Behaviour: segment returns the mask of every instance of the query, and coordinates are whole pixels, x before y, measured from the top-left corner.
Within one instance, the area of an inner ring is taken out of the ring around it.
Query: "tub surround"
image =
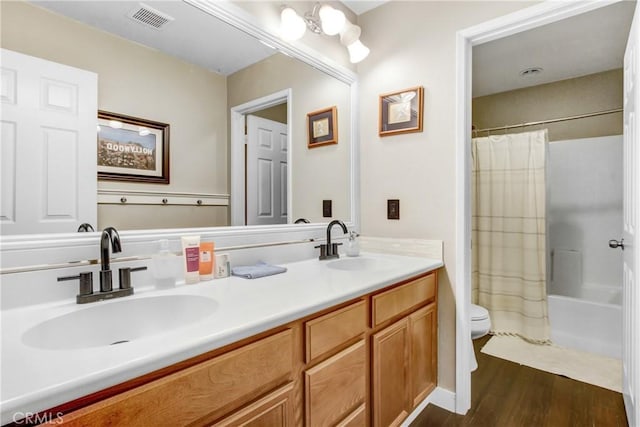
[[[10,309],[5,305],[2,314],[3,332],[2,343],[2,423],[12,422],[15,411],[42,411],[249,337],[443,266],[441,258],[421,258],[385,254],[363,253],[363,257],[375,260],[376,268],[354,271],[333,269],[316,259],[286,263],[287,273],[255,280],[233,277],[190,285],[181,285],[169,290],[157,290],[150,286],[136,287],[136,294],[123,300],[163,295],[197,295],[214,299],[219,306],[209,316],[197,323],[138,339],[124,344],[67,350],[45,350],[27,346],[21,336],[30,328],[48,319],[85,308],[77,305],[73,299],[57,299],[31,306],[17,305]],[[94,304],[117,304],[119,301],[107,301]],[[45,286],[58,286],[47,282]]]

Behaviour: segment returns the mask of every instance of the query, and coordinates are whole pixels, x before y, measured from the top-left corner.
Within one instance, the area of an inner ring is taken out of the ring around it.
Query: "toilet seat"
[[[471,304],[471,321],[477,321],[484,320],[489,318],[489,313],[487,309],[478,305],[474,304]]]

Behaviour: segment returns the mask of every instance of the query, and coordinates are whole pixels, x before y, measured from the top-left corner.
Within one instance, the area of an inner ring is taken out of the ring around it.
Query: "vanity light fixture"
[[[148,128],[144,127],[140,127],[138,132],[140,136],[146,136],[150,134],[150,130]]]
[[[346,23],[346,18],[343,12],[332,7],[328,5],[322,5],[319,10],[319,16],[320,18],[322,31],[327,35],[332,36],[340,33],[340,32],[344,27]]]
[[[360,27],[351,23],[345,16],[343,12],[325,4],[316,3],[312,11],[307,12],[301,17],[291,6],[283,6],[281,13],[281,18],[280,33],[282,38],[288,41],[294,41],[302,38],[307,29],[316,34],[323,34],[331,36],[335,35],[339,35],[340,41],[348,50],[351,63],[358,63],[367,57],[370,51],[359,39],[361,32]]]
[[[109,122],[109,126],[112,128],[116,129],[120,129],[123,127],[123,123],[121,121],[115,120],[110,120]]]
[[[299,39],[304,35],[306,28],[306,22],[290,7],[285,7],[281,13],[281,36],[284,40],[293,41]]]

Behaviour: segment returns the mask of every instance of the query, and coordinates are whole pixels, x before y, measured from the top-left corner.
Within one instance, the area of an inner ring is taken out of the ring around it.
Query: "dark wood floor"
[[[591,426],[598,427],[626,427],[627,423],[622,394],[511,362],[481,353],[480,348],[491,338],[489,336],[473,341],[479,367],[472,375],[472,394],[471,409],[463,416],[452,413],[430,404],[425,409],[410,426],[459,426],[516,427],[524,426],[575,427]]]

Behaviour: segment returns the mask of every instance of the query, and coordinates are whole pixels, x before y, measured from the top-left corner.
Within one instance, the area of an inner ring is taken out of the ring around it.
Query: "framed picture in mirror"
[[[308,140],[308,148],[315,148],[321,146],[338,143],[337,110],[336,105],[325,109],[312,112],[307,114]]]
[[[170,124],[99,110],[98,114],[97,161],[98,179],[147,183],[169,184],[169,144]]]
[[[423,127],[423,87],[421,86],[380,95],[379,116],[379,136],[386,136],[404,133],[415,132],[421,132]]]

